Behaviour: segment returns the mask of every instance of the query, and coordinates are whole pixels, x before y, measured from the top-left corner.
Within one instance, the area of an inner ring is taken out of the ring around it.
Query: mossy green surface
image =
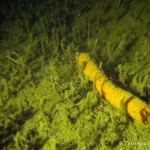
[[[48,1],[21,1],[12,2],[8,4],[2,2],[0,15],[2,20],[0,26],[1,30],[0,43],[0,148],[5,149],[24,150],[22,149],[61,150],[107,150],[111,149],[122,150],[147,150],[150,146],[150,122],[146,125],[141,125],[128,116],[124,110],[120,111],[115,108],[108,102],[99,95],[93,83],[88,80],[84,75],[76,60],[77,56],[77,52],[88,52],[94,61],[116,85],[137,95],[147,103],[150,104],[150,32],[149,28],[150,24],[150,1],[120,1],[102,0],[101,3],[97,1],[86,1],[88,2],[66,0],[62,2],[52,0]]]

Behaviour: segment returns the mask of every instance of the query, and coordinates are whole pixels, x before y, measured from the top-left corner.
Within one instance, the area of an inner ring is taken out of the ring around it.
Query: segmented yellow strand
[[[103,71],[99,69],[91,59],[88,53],[80,53],[78,58],[78,62],[81,67],[82,65],[84,69],[84,73],[92,82],[93,80],[96,85],[96,88],[99,92],[103,98],[107,99],[112,105],[121,110],[121,104],[123,99],[123,104],[129,115],[133,118],[139,122],[144,124],[147,123],[148,116],[150,115],[150,106],[144,102],[139,98],[129,92],[122,89],[118,87],[110,80],[108,78],[103,72]]]

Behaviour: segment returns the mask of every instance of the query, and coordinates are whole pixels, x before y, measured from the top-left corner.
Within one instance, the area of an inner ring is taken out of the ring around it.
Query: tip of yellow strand
[[[82,65],[90,60],[90,57],[88,53],[79,53],[79,56],[78,61],[79,65]]]

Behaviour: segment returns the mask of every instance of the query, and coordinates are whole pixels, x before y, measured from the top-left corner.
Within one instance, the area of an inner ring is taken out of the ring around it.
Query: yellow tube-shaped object
[[[103,72],[103,71],[98,69],[98,68],[95,64],[91,59],[88,53],[80,53],[78,58],[78,62],[80,66],[83,66],[85,76],[90,77],[88,78],[96,84],[96,88],[99,92],[103,98],[107,99],[112,105],[121,110],[123,105],[126,110],[130,116],[139,122],[145,124],[147,123],[148,117],[150,114],[150,106],[144,102],[139,98],[129,92],[122,89],[118,87],[110,81],[107,77]]]

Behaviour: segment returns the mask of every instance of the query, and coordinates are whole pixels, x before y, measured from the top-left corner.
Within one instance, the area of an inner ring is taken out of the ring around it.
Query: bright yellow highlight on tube
[[[96,84],[96,88],[99,92],[103,98],[107,99],[112,105],[121,110],[123,105],[126,110],[130,116],[139,122],[143,124],[146,124],[148,119],[148,117],[150,114],[150,106],[144,102],[139,98],[129,92],[122,89],[118,87],[110,81],[107,77],[103,72],[103,71],[98,69],[98,68],[95,64],[91,59],[88,53],[80,53],[78,59],[79,66],[83,66],[84,70],[84,74],[92,81]]]

